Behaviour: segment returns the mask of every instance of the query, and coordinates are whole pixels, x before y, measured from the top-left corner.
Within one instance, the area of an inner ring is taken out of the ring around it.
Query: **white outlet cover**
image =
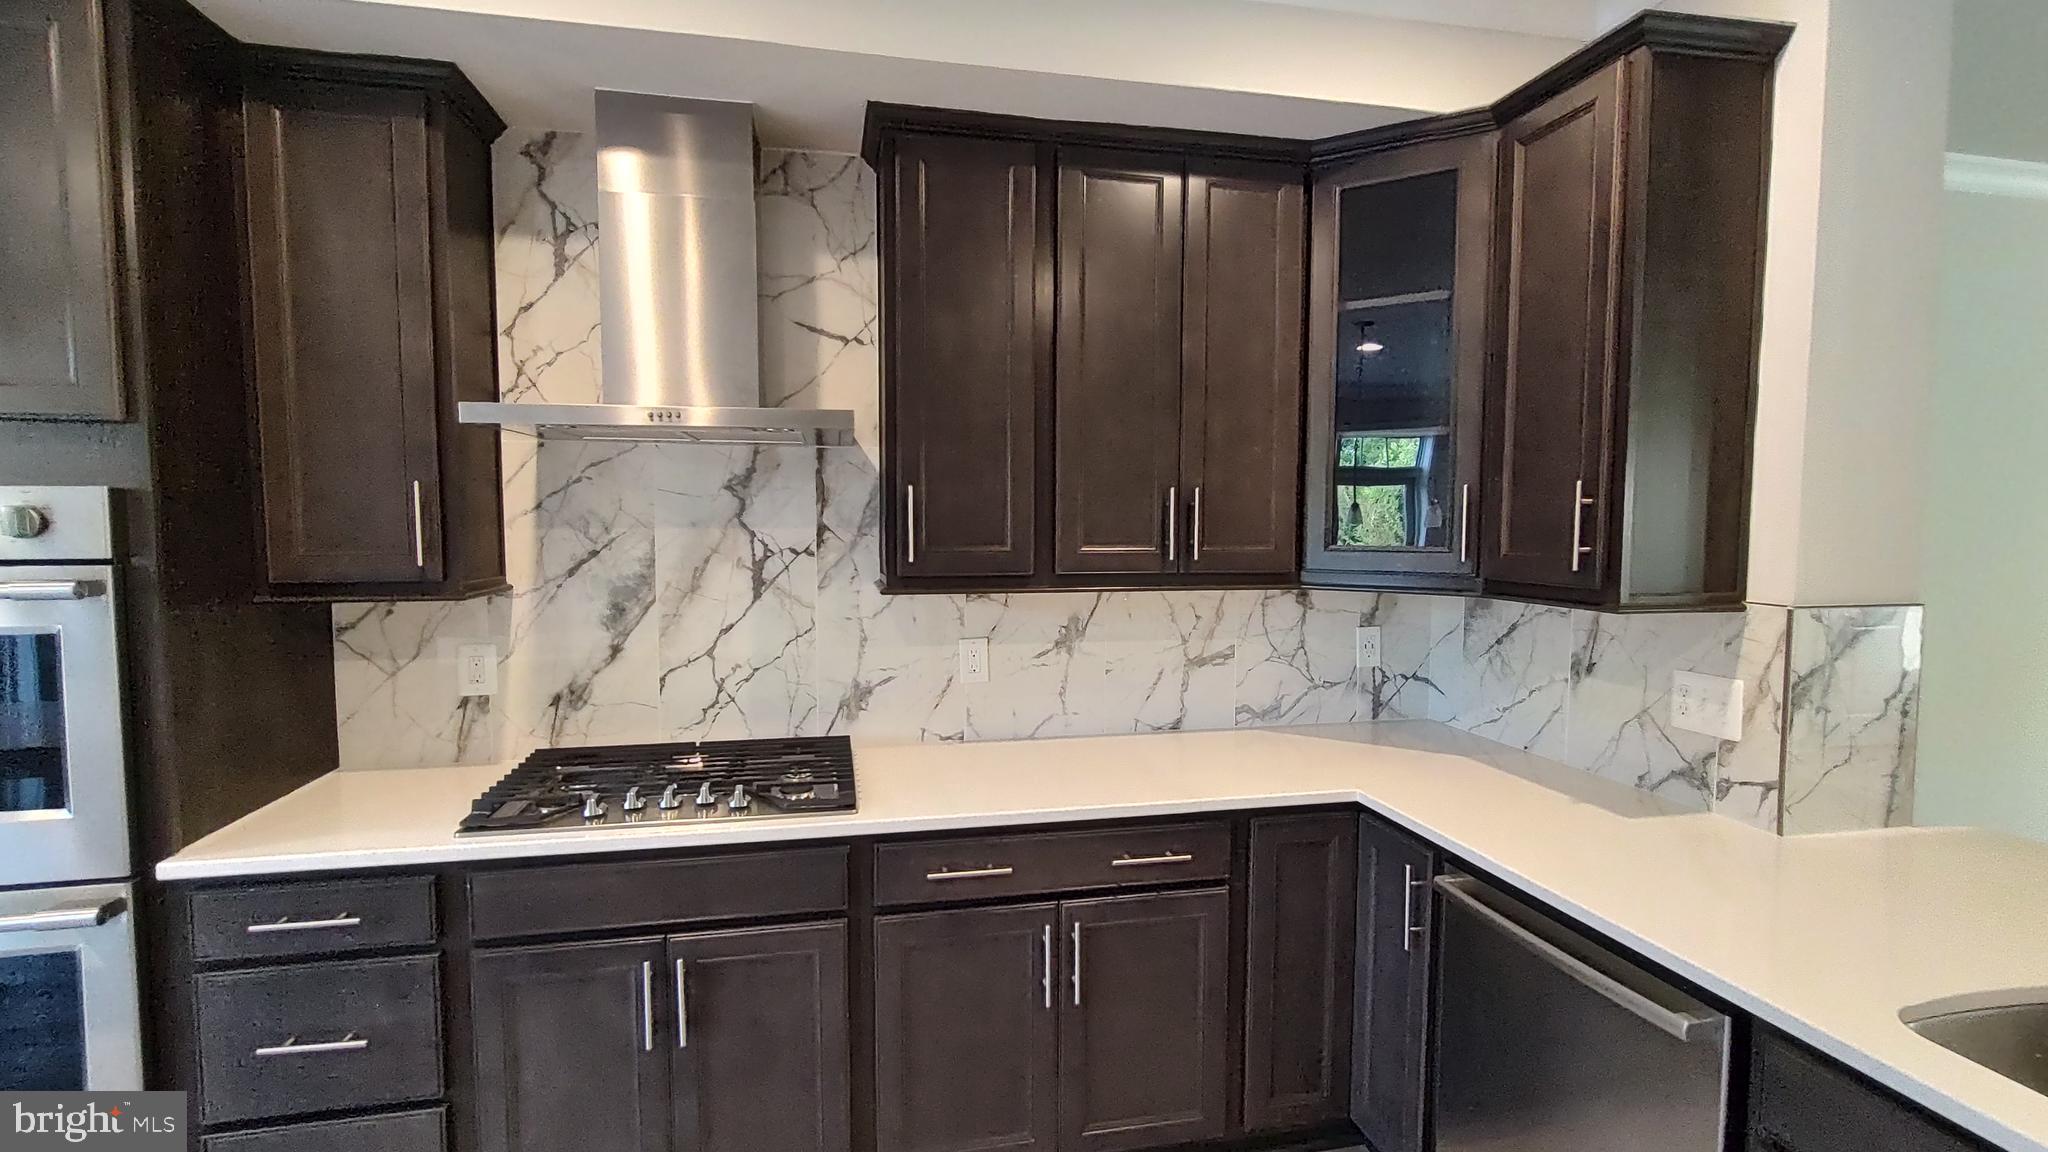
[[[984,637],[963,639],[959,642],[959,675],[962,683],[986,683],[989,679],[989,640]]]
[[[1381,631],[1378,626],[1362,625],[1356,629],[1356,667],[1361,670],[1378,669],[1381,665]]]
[[[498,692],[498,656],[495,644],[461,644],[456,649],[456,670],[459,694],[465,697],[492,696]]]
[[[1670,703],[1671,722],[1674,727],[1730,741],[1741,740],[1743,716],[1743,683],[1739,680],[1677,670],[1674,674]]]

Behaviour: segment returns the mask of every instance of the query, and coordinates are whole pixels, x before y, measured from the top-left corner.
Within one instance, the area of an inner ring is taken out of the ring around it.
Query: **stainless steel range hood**
[[[751,104],[600,91],[595,94],[599,156],[602,377],[599,404],[461,403],[459,421],[525,430],[546,438],[828,445],[852,444],[853,419],[851,411],[765,407],[761,405],[754,143]]]

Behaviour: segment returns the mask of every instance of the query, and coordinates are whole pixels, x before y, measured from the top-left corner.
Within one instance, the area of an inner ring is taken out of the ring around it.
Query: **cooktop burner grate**
[[[849,739],[838,736],[559,748],[537,750],[473,803],[471,812],[458,827],[458,834],[558,830],[852,811],[855,807],[854,765]]]

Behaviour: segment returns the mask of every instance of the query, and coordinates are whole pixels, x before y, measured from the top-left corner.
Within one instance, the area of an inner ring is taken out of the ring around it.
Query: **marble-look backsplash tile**
[[[1783,830],[1788,833],[1825,832],[1911,824],[1918,715],[1922,608],[1917,605],[1831,608],[1796,608],[1791,611],[1785,708]]]
[[[883,596],[875,444],[879,381],[874,177],[856,158],[775,152],[763,156],[759,204],[764,389],[771,403],[855,409],[860,447],[840,449],[577,443],[504,436],[509,594],[463,604],[347,604],[334,610],[341,747],[344,764],[394,766],[509,759],[541,745],[844,732],[889,741],[970,740],[1432,717],[1694,806],[1777,827],[1786,611],[1625,617],[1499,601],[1322,590]],[[600,373],[595,158],[584,136],[511,133],[496,151],[501,392],[509,399],[594,402]],[[1896,810],[1898,768],[1880,750],[1903,731],[1861,654],[1900,650],[1874,618],[1853,639],[1830,619],[1832,641],[1795,653],[1794,733],[1802,716],[1817,758],[1847,758],[1796,789],[1799,824],[1835,823]],[[1668,726],[1670,675],[1681,668],[1744,678],[1752,732],[1727,745]],[[456,694],[456,646],[489,642],[500,649],[500,693],[466,700]],[[956,674],[959,640],[990,639],[990,681],[965,685]],[[1356,669],[1356,627],[1380,627],[1382,667]],[[1853,781],[1884,772],[1885,800]]]

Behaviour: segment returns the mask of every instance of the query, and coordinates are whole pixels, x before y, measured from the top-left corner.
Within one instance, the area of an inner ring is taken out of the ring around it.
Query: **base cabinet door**
[[[1244,1062],[1244,1114],[1246,1127],[1256,1131],[1307,1127],[1344,1117],[1349,1106],[1356,904],[1356,817],[1347,814],[1260,818],[1251,823],[1246,975]]]
[[[1376,1152],[1424,1152],[1426,1135],[1431,932],[1430,879],[1437,867],[1434,852],[1373,815],[1362,816],[1359,829],[1357,1008],[1352,1049],[1359,1068],[1353,1082],[1352,1117]]]
[[[674,993],[674,1088],[676,1148],[691,1152],[845,1152],[848,1146],[847,939],[843,923],[707,933],[670,937],[668,970],[661,985]]]
[[[1056,1000],[1059,906],[1046,904],[885,916],[875,920],[875,978],[876,1135],[878,1148],[888,1152],[1051,1151],[1056,1145],[1058,1048]]]
[[[668,983],[661,979],[668,955],[662,939],[602,943],[543,945],[479,951],[472,965],[472,1001],[478,1148],[484,1152],[555,1152],[602,1149],[606,1152],[670,1152],[671,1040],[656,1001]]]
[[[1227,1125],[1229,896],[1224,889],[1075,901],[1061,905],[1066,967],[1060,996],[1060,1152],[1105,1152],[1175,1145],[1224,1135]]]

